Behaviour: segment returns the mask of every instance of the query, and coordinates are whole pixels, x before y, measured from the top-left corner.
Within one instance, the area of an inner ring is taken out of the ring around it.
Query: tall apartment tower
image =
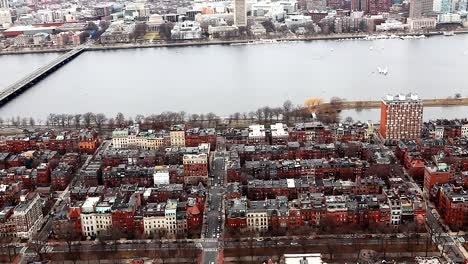
[[[422,0],[422,13],[424,14],[428,14],[432,12],[433,12],[434,0]]]
[[[422,16],[423,10],[423,0],[411,0],[410,5],[410,10],[409,17],[412,18],[419,18]]]
[[[423,117],[423,104],[416,94],[409,94],[407,95],[399,94],[395,96],[388,95],[381,101],[381,109],[380,132],[383,138],[390,140],[407,139],[415,139],[420,137],[421,133]]]
[[[234,25],[237,26],[243,26],[243,27],[247,26],[247,0],[234,0]]]
[[[9,0],[0,0],[0,8],[9,8]]]

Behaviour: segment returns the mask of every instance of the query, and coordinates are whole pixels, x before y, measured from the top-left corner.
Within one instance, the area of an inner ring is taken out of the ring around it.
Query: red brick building
[[[60,163],[59,166],[52,171],[51,176],[51,187],[55,190],[63,191],[69,184],[71,180],[73,175],[73,171],[74,171],[72,166],[65,163]]]
[[[443,163],[438,164],[440,165],[434,166],[427,166],[425,167],[424,176],[424,187],[426,191],[430,191],[435,184],[443,184],[447,183],[454,178],[454,173],[447,164]]]
[[[190,147],[197,147],[202,143],[208,143],[210,144],[210,148],[212,151],[216,149],[216,142],[217,138],[216,131],[214,128],[203,129],[199,128],[193,128],[185,131],[185,146]]]
[[[188,230],[198,230],[201,228],[203,221],[203,214],[202,214],[197,206],[190,206],[192,207],[188,207],[186,211],[187,215],[187,226]]]
[[[51,180],[50,173],[50,169],[49,164],[43,163],[37,167],[36,180],[36,185],[40,187],[45,187],[50,186]]]
[[[442,187],[439,192],[438,210],[440,215],[451,229],[456,231],[462,229],[466,230],[466,228],[468,225],[468,194],[463,187]]]
[[[383,12],[387,12],[389,11],[392,4],[391,0],[366,0],[367,6],[367,12],[370,14],[375,15]]]
[[[422,126],[422,117],[423,109],[422,100],[419,99],[417,95],[412,94],[406,95],[398,94],[400,95],[392,96],[388,95],[381,103],[381,109],[380,132],[383,138],[390,140],[409,139],[415,139],[420,137]],[[390,1],[386,0],[369,0],[369,13],[373,14],[382,10],[388,10]]]
[[[123,233],[128,234],[142,233],[144,230],[140,230],[141,226],[138,222],[135,221],[135,215],[136,211],[141,204],[140,198],[138,194],[132,194],[128,199],[124,198],[118,198],[112,206],[111,210],[112,220],[112,226],[122,231]]]

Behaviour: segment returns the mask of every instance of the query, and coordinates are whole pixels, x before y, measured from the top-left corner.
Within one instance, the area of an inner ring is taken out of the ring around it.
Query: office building
[[[410,12],[409,17],[412,18],[418,18],[422,16],[423,8],[423,0],[412,0],[410,3]]]
[[[244,27],[247,26],[247,1],[245,0],[234,0],[234,25],[239,27],[240,26]]]
[[[0,0],[0,8],[9,8],[9,0]]]

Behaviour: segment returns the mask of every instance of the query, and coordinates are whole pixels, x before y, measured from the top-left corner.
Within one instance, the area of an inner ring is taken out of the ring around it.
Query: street
[[[203,263],[210,264],[218,263],[219,245],[219,239],[222,239],[223,229],[224,210],[223,207],[224,187],[225,172],[225,143],[219,140],[217,146],[217,151],[213,153],[212,176],[212,183],[208,196],[208,211],[206,214],[205,223],[205,233],[204,235],[205,239],[202,243],[203,254],[202,257]]]
[[[55,212],[62,203],[69,195],[69,190],[74,187],[82,185],[81,176],[81,171],[86,168],[95,156],[99,154],[109,146],[111,142],[107,140],[102,143],[98,148],[93,155],[87,155],[86,159],[82,165],[74,174],[72,179],[70,183],[64,191],[62,191],[49,212]],[[52,218],[50,214],[49,214],[43,218],[43,224],[41,229],[38,233],[37,240],[42,241],[46,241],[48,238],[52,230]],[[27,260],[28,257],[34,257],[35,254],[29,249],[28,249],[27,245],[23,245],[21,252],[25,254],[21,254],[22,259],[19,261],[22,263]],[[52,248],[49,250],[53,250]]]

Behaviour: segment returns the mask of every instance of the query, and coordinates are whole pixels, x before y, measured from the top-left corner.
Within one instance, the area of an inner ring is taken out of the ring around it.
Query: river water
[[[388,93],[415,92],[423,98],[448,97],[458,93],[468,97],[467,79],[468,73],[468,35],[459,35],[452,37],[432,37],[425,39],[403,40],[396,39],[367,41],[362,40],[302,42],[233,46],[213,46],[119,50],[85,52],[62,68],[0,109],[0,117],[33,116],[43,118],[50,113],[68,113],[101,112],[112,115],[120,111],[128,115],[158,113],[164,111],[185,111],[189,113],[204,113],[212,111],[222,116],[235,112],[251,111],[263,106],[280,106],[287,98],[296,104],[302,104],[308,97],[319,97],[326,100],[336,95],[349,100],[378,100]],[[0,88],[50,60],[58,54],[0,56]],[[468,107],[450,107],[446,108],[425,108],[424,119],[441,118],[468,117]],[[342,117],[351,116],[357,120],[379,120],[379,110],[365,110],[358,112],[351,110],[343,112]],[[378,74],[377,67],[388,67],[388,75]]]

